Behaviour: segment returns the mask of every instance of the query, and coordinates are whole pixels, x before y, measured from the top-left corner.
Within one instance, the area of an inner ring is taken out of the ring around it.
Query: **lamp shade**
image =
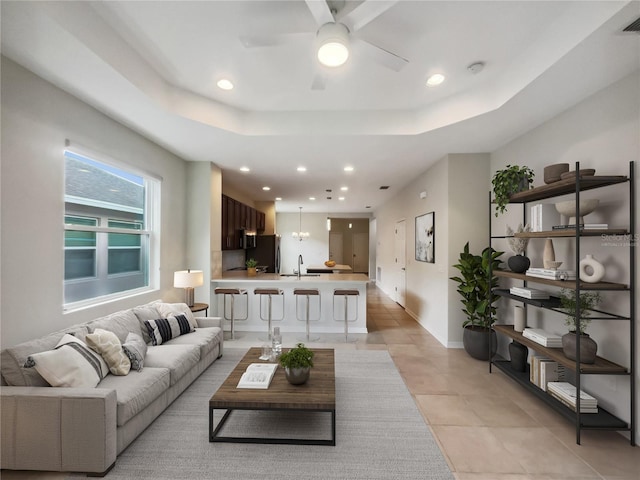
[[[178,271],[174,273],[174,287],[179,288],[191,288],[201,286],[204,284],[203,271],[197,270],[186,270],[184,271]]]

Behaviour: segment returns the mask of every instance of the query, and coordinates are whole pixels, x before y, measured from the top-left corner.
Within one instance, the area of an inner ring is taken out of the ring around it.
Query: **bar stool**
[[[236,320],[243,321],[248,319],[248,298],[247,291],[243,289],[233,288],[219,288],[219,287],[214,290],[215,295],[223,295],[223,316],[224,320],[229,320],[231,323],[231,339],[234,339],[235,333],[234,324]],[[246,315],[242,318],[236,318],[234,310],[235,297],[241,295],[246,299]],[[231,300],[230,317],[227,317],[227,313],[226,304],[228,295]]]
[[[335,289],[333,299],[333,312],[334,320],[339,321],[344,321],[345,342],[349,342],[348,337],[348,323],[351,322],[357,321],[358,315],[358,301],[359,291],[356,289]],[[344,299],[344,319],[336,318],[336,310],[335,312],[336,298],[343,297]],[[348,315],[348,311],[349,297],[355,297],[355,316],[353,319],[349,319]]]
[[[272,335],[272,321],[282,321],[284,318],[284,294],[283,290],[276,288],[254,288],[254,295],[260,295],[259,304],[259,314],[261,321],[268,321],[268,330],[266,339],[271,341]],[[272,297],[275,295],[280,296],[282,300],[282,317],[278,318],[272,318]],[[263,315],[262,300],[265,295],[268,297],[268,315],[266,319]]]
[[[293,292],[296,299],[296,317],[298,321],[306,321],[306,341],[315,341],[319,339],[319,336],[315,337],[310,337],[310,321],[318,321],[321,317],[321,309],[320,294],[318,288],[295,288]],[[318,317],[314,319],[310,319],[310,296],[318,296]],[[305,310],[306,316],[301,318],[299,310],[299,305],[298,298],[302,296],[306,297],[306,306]]]

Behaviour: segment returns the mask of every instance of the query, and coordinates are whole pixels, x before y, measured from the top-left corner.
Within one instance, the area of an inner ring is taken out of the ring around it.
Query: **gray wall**
[[[9,346],[70,325],[159,298],[176,301],[182,299],[182,292],[172,288],[174,270],[185,269],[187,248],[186,211],[186,162],[3,57],[2,62],[1,159],[1,291],[0,306],[2,335],[1,347]],[[63,254],[64,170],[63,151],[66,139],[125,162],[137,168],[163,178],[161,208],[160,280],[156,291],[70,313],[63,313]]]

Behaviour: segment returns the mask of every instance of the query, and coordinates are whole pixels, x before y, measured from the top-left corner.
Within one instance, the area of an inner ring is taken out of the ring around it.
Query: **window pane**
[[[65,250],[65,280],[84,278],[91,278],[96,276],[95,268],[95,250],[90,250],[81,249],[77,250]]]
[[[66,215],[65,218],[65,224],[70,225],[77,225],[94,226],[98,226],[98,219],[89,217],[72,216]]]
[[[76,231],[66,230],[65,233],[65,247],[96,247],[96,234],[93,232]]]
[[[142,230],[142,222],[136,221],[131,221],[115,220],[109,219],[108,226],[114,228],[129,229],[138,230]]]
[[[136,272],[140,271],[141,259],[141,249],[109,249],[108,268],[108,274],[114,274]]]
[[[141,244],[141,236],[133,234],[120,234],[110,233],[109,236],[109,247],[139,247]]]

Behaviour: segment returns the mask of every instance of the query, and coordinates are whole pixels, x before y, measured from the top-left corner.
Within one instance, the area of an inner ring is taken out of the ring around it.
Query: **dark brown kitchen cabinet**
[[[222,195],[221,230],[221,240],[222,250],[235,250],[241,248],[241,231],[246,230],[250,232],[260,232],[265,230],[265,214],[226,195]]]

